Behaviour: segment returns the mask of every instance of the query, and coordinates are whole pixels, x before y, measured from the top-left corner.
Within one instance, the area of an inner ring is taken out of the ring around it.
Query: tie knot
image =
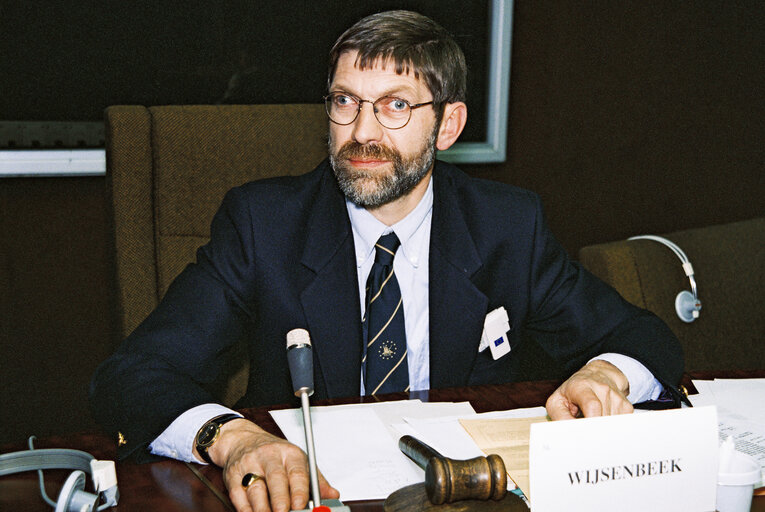
[[[400,244],[399,240],[394,232],[381,236],[375,245],[376,254],[375,258],[375,262],[384,266],[391,266],[393,261],[394,255]]]

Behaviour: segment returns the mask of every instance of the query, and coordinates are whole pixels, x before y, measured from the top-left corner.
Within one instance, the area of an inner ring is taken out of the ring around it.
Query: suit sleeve
[[[228,193],[212,224],[210,242],[198,250],[196,263],[190,264],[171,285],[158,307],[119,347],[116,352],[98,367],[92,379],[89,392],[91,409],[97,422],[115,437],[125,440],[118,449],[120,459],[134,454],[140,459],[149,457],[145,448],[179,415],[192,407],[218,401],[208,389],[223,370],[224,353],[243,337],[251,320],[247,302],[250,292],[247,287],[254,257],[254,245],[247,202],[236,189]]]
[[[683,371],[682,349],[677,339],[666,324],[653,314],[628,303],[616,291],[570,259],[546,226],[541,204],[537,199],[530,274],[529,316],[526,327],[542,348],[570,374],[577,370],[591,358],[603,353],[612,352],[629,356],[641,362],[665,387],[675,393]]]

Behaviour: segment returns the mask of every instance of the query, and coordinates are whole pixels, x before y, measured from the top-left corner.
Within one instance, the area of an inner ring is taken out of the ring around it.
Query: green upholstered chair
[[[679,291],[690,290],[689,282],[682,269],[680,261],[665,245],[649,240],[620,241],[583,247],[579,253],[579,259],[585,267],[611,285],[632,303],[652,311],[664,320],[680,339],[685,353],[686,370],[765,369],[765,225],[765,217],[750,220],[659,235],[674,242],[685,252],[693,266],[702,308],[698,319],[690,323],[682,322],[675,313],[674,300]]]
[[[123,339],[154,309],[172,281],[188,263],[194,261],[196,249],[209,240],[210,223],[226,191],[235,186],[258,178],[305,173],[312,169],[326,156],[327,121],[322,104],[296,104],[290,105],[162,106],[113,106],[105,109],[106,133],[107,181],[113,218],[114,259],[116,275],[115,338]],[[247,379],[246,355],[241,347],[230,357],[237,362],[236,375],[217,384],[226,404],[231,404],[244,393]]]

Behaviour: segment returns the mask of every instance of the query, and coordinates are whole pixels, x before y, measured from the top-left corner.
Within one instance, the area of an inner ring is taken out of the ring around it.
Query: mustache
[[[363,144],[353,141],[348,141],[337,151],[337,158],[348,159],[352,158],[375,159],[394,161],[399,158],[398,152],[384,145],[378,144]]]

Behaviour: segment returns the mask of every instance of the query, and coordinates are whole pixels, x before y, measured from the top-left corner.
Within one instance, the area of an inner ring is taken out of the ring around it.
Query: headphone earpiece
[[[697,286],[694,277],[694,271],[692,266],[685,253],[676,244],[665,238],[652,235],[643,235],[627,238],[631,240],[643,239],[656,241],[670,248],[677,257],[681,260],[684,273],[688,277],[691,287],[691,291],[686,290],[679,292],[675,299],[675,310],[679,318],[686,323],[690,323],[699,318],[702,305],[697,292]]]
[[[86,482],[86,476],[84,472],[79,470],[71,473],[65,482],[59,494],[54,512],[91,512],[95,511],[98,503],[98,496],[84,491]]]
[[[699,318],[701,307],[701,302],[696,298],[693,295],[690,291],[684,290],[677,295],[675,301],[675,309],[680,319],[687,323],[693,322],[695,319]]]
[[[67,449],[33,449],[34,436],[29,439],[29,450],[0,454],[0,476],[29,471],[37,471],[39,475],[41,496],[46,503],[55,508],[55,512],[91,512],[102,511],[118,504],[119,495],[114,461],[97,460],[91,455],[83,451]],[[45,491],[42,469],[70,469],[75,470],[67,477],[56,502],[50,499]],[[96,493],[85,492],[86,474],[90,474]]]

